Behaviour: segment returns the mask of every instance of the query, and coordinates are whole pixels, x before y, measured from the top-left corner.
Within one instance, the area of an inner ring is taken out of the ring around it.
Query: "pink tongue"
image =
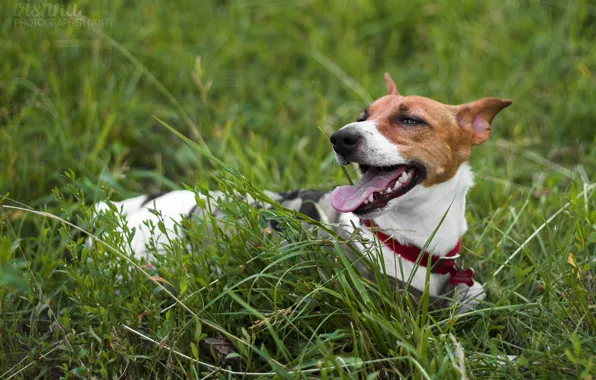
[[[391,181],[399,177],[406,168],[402,166],[392,171],[381,171],[377,168],[369,168],[356,185],[352,186],[340,186],[333,190],[331,197],[331,205],[337,210],[344,213],[356,210],[372,193],[381,191],[386,189]]]

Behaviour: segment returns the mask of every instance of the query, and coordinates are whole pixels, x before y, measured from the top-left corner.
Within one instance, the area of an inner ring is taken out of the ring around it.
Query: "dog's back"
[[[217,207],[217,203],[226,199],[223,193],[218,191],[209,192],[209,196],[198,195],[191,191],[185,190],[139,196],[112,203],[125,222],[128,230],[135,231],[131,244],[132,252],[137,258],[147,258],[147,245],[151,240],[156,244],[158,251],[173,237],[183,238],[183,229],[179,228],[185,218],[206,218],[205,213],[210,213],[216,220],[224,217],[222,211]],[[285,208],[297,211],[310,219],[332,225],[337,223],[342,215],[332,207],[330,201],[330,192],[303,189],[279,193],[268,191],[264,192],[273,202],[277,202]],[[271,204],[255,200],[249,196],[234,195],[234,201],[246,202],[253,207],[260,208],[272,208]],[[95,206],[98,213],[111,209],[106,202],[100,202]],[[278,223],[274,220],[269,220],[269,227],[273,230],[279,230]],[[165,233],[154,228],[159,222],[163,223]],[[198,199],[204,201],[207,205],[200,206],[196,204]]]

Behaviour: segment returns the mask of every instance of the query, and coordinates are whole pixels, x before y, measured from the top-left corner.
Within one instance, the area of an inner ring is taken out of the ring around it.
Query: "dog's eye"
[[[356,120],[357,122],[361,122],[366,120],[367,119],[367,115],[366,112],[362,112],[358,117]]]
[[[425,124],[425,122],[419,119],[413,117],[405,116],[401,116],[403,117],[399,117],[398,120],[401,124],[412,126]]]

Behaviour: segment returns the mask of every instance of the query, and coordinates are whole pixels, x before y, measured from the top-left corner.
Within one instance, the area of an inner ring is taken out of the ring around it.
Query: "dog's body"
[[[511,102],[488,98],[458,106],[448,106],[426,98],[411,96],[400,96],[394,84],[386,73],[388,95],[377,100],[365,110],[356,122],[347,125],[332,135],[331,140],[339,164],[359,163],[363,176],[357,185],[339,187],[332,192],[319,192],[306,190],[283,193],[266,192],[268,196],[285,207],[299,211],[313,219],[330,224],[340,235],[351,236],[357,228],[381,255],[387,276],[402,282],[408,281],[413,271],[411,286],[420,291],[424,290],[427,274],[427,256],[418,259],[424,246],[433,263],[429,279],[429,294],[438,298],[456,286],[458,299],[463,306],[460,311],[474,307],[484,296],[483,287],[472,279],[469,271],[462,281],[462,271],[453,264],[459,250],[459,242],[467,227],[465,216],[465,197],[473,182],[472,171],[467,163],[472,146],[488,140],[492,118]],[[187,217],[202,217],[203,210],[196,207],[195,193],[190,191],[177,191],[157,196],[142,196],[114,203],[126,218],[129,228],[137,228],[131,246],[136,256],[144,256],[147,252],[145,245],[152,236],[158,245],[167,243],[167,237],[149,228],[146,222],[158,223],[159,217],[148,209],[155,209],[160,214],[167,230],[174,234],[176,224]],[[357,239],[354,244],[365,256],[371,252],[371,246]],[[217,199],[222,193],[212,192],[208,199]],[[99,209],[106,208],[105,204],[100,204]]]

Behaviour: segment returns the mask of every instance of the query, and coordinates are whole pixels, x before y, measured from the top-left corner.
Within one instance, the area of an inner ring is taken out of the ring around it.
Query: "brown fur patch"
[[[490,133],[490,123],[496,114],[512,102],[492,98],[484,99],[458,106],[452,106],[443,104],[428,98],[417,96],[408,96],[388,95],[379,99],[367,108],[367,119],[376,121],[378,130],[389,140],[396,144],[401,155],[406,159],[416,161],[424,165],[427,170],[427,177],[423,185],[430,186],[447,181],[453,177],[461,164],[469,159],[472,145],[481,143],[487,139]],[[425,123],[412,125],[403,123],[403,119],[410,117]]]

